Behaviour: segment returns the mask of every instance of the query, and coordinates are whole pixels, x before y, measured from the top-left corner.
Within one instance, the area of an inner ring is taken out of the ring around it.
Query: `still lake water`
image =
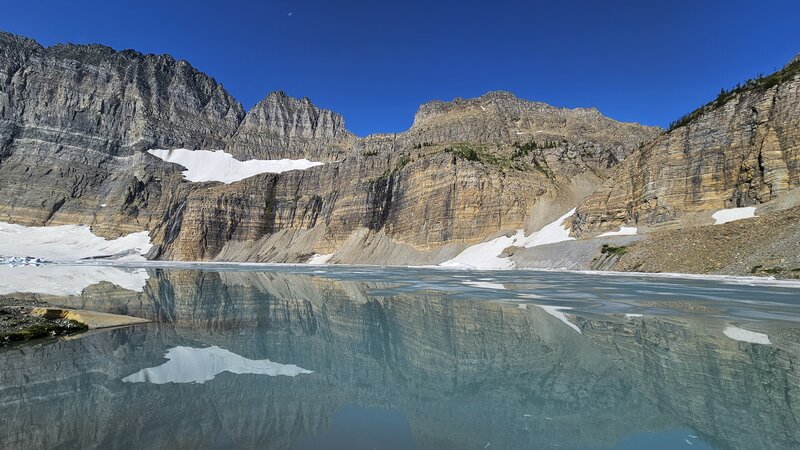
[[[237,266],[114,268],[47,266],[0,269],[0,293],[15,298],[36,298],[71,307],[126,314],[151,319],[151,323],[0,349],[0,449],[76,448],[461,449],[800,449],[800,288],[797,284],[528,271],[492,272],[363,267]]]

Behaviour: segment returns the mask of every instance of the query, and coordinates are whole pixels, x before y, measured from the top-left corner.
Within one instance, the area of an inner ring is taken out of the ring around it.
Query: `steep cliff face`
[[[679,219],[687,213],[753,205],[777,198],[789,190],[800,186],[800,61],[794,60],[782,70],[768,77],[748,82],[745,86],[721,95],[717,100],[681,119],[675,128],[631,155],[599,189],[580,204],[573,224],[573,235],[583,235],[614,228],[622,224],[659,225]]]
[[[567,210],[602,181],[619,160],[634,150],[640,141],[658,134],[658,129],[618,123],[592,112],[546,108],[547,112],[535,114],[543,106],[497,93],[469,101],[441,105],[449,110],[432,119],[418,120],[408,132],[389,135],[374,135],[354,140],[351,149],[334,163],[304,171],[256,177],[229,187],[208,187],[209,191],[189,198],[180,234],[163,257],[182,259],[197,258],[198,247],[207,249],[202,258],[215,257],[222,260],[291,261],[304,260],[314,253],[336,253],[332,262],[390,263],[403,264],[437,263],[455,255],[464,245],[479,242],[500,232],[522,228],[531,223],[550,221]],[[546,121],[562,124],[549,126],[544,133],[526,135],[514,130],[548,127]],[[212,232],[209,226],[219,226],[218,230],[233,230],[232,234]],[[459,123],[474,110],[480,111],[477,117]],[[485,103],[494,109],[490,112],[474,106]],[[228,207],[217,209],[221,197]],[[527,128],[519,128],[519,121],[524,120]],[[239,214],[230,208],[249,210]],[[603,128],[613,130],[603,136]]]
[[[15,140],[33,143],[39,142],[120,156],[151,148],[192,147],[221,147],[234,133],[244,114],[242,106],[211,78],[199,72],[184,61],[177,61],[166,55],[145,55],[129,50],[119,52],[101,45],[59,45],[44,49],[31,41],[0,32],[0,46],[2,50],[2,89],[0,93],[0,118]]]
[[[110,235],[151,228],[148,215],[161,216],[168,205],[159,201],[162,192],[167,196],[180,195],[180,190],[169,184],[158,190],[158,198],[148,197],[154,190],[144,191],[145,186],[164,177],[177,183],[180,177],[172,168],[140,152],[152,147],[221,147],[234,133],[244,114],[242,107],[220,85],[185,62],[163,55],[145,55],[132,51],[117,52],[107,47],[63,45],[45,48],[29,40],[3,33],[0,37],[0,162],[0,220],[33,225],[68,223],[95,225]]]
[[[156,245],[150,256],[161,259],[276,261],[302,261],[314,253],[337,253],[334,262],[406,263],[441,262],[464,246],[502,232],[553,220],[597,186],[640,142],[656,136],[658,129],[616,122],[592,110],[569,110],[521,100],[508,93],[491,93],[477,99],[423,104],[411,129],[403,133],[357,138],[346,130],[340,115],[274,92],[247,113],[216,82],[185,63],[168,57],[113,50],[98,45],[42,47],[32,41],[6,34],[1,35],[0,92],[0,220],[33,225],[73,223],[91,225],[95,232],[110,237],[134,231],[148,230]],[[275,175],[261,175],[231,184],[186,182],[180,175],[181,166],[158,160],[143,150],[180,147],[195,149],[224,149],[241,159],[305,158],[326,162],[325,166]]]

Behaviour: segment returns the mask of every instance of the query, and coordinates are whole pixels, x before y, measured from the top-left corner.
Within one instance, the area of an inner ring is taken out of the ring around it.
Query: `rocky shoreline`
[[[74,335],[95,329],[106,329],[149,322],[149,320],[131,316],[59,307],[36,299],[0,296],[0,347],[8,346],[17,343],[46,338],[53,338]]]
[[[14,298],[0,298],[0,346],[5,346],[17,342],[49,337],[64,336],[79,333],[87,330],[89,326],[84,323],[71,319],[59,317],[50,317],[38,314],[38,311],[48,304],[37,301],[27,301]]]

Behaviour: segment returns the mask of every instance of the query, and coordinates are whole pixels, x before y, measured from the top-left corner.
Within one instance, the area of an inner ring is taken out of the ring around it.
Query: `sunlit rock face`
[[[0,220],[28,225],[61,224],[92,225],[94,230],[107,237],[155,229],[154,221],[160,221],[173,202],[171,195],[183,195],[171,168],[142,153],[149,148],[204,147],[221,148],[234,133],[244,114],[242,107],[214,80],[196,70],[184,61],[177,61],[166,55],[144,55],[131,50],[121,52],[99,45],[61,45],[45,48],[30,40],[0,32],[0,192],[4,200],[0,204]],[[158,184],[157,188],[146,189],[152,183]],[[162,198],[162,185],[166,195]]]
[[[338,411],[351,406],[394,410],[407,419],[415,443],[422,448],[482,448],[489,441],[502,448],[560,448],[613,447],[632,433],[690,427],[705,441],[727,448],[793,448],[800,440],[792,419],[797,413],[798,379],[792,368],[797,362],[797,335],[787,331],[768,334],[769,344],[748,342],[741,336],[758,336],[758,327],[730,338],[730,325],[723,320],[696,315],[677,317],[587,315],[561,308],[559,317],[533,304],[475,301],[428,290],[412,292],[396,281],[343,280],[310,273],[151,270],[143,294],[102,285],[86,288],[81,296],[49,297],[50,301],[147,317],[155,323],[35,348],[11,349],[0,352],[4,365],[0,381],[0,402],[9,419],[0,424],[0,447],[27,448],[93,443],[95,447],[146,445],[152,447],[201,446],[208,442],[225,442],[247,447],[291,448],[292,444],[328,432]],[[250,367],[246,370],[216,370],[229,364],[195,367],[191,374],[215,374],[201,383],[129,383],[131,375],[169,364],[168,352],[174,348],[206,349],[216,346],[227,360]],[[287,376],[253,373],[252,363],[264,360],[313,372]],[[95,424],[116,423],[112,430]],[[763,414],[753,418],[753,407]]]
[[[146,55],[130,50],[119,52],[101,45],[58,45],[45,48],[31,40],[2,32],[0,36],[3,90],[0,96],[0,116],[4,128],[2,155],[22,145],[26,150],[47,152],[83,150],[85,156],[97,152],[113,156],[125,156],[150,148],[193,147],[220,146],[234,134],[244,115],[241,105],[226,92],[222,86],[184,61],[178,61],[167,55]]]
[[[745,87],[741,92],[728,95],[698,111],[683,123],[632,154],[603,186],[582,202],[573,223],[573,231],[577,234],[591,234],[616,228],[621,224],[656,225],[679,219],[686,213],[756,205],[777,198],[800,184],[800,63],[795,60],[780,71],[767,77],[767,82]]]
[[[335,161],[345,156],[356,137],[346,129],[343,117],[337,113],[316,107],[308,98],[296,99],[288,96],[282,92],[273,92],[257,104],[246,114],[233,137],[228,144],[228,150],[239,159],[271,159],[296,158],[299,154],[316,160]]]
[[[247,113],[221,86],[186,63],[164,55],[146,55],[99,46],[60,45],[46,49],[29,40],[3,33],[0,42],[0,221],[30,225],[82,224],[92,226],[92,231],[106,238],[147,230],[154,244],[150,259],[303,262],[312,255],[337,253],[330,262],[415,264],[443,262],[465,247],[504,231],[544,225],[571,208],[608,176],[612,168],[640,144],[658,134],[659,129],[614,121],[591,109],[564,109],[518,99],[507,93],[491,93],[475,99],[423,104],[411,129],[403,133],[356,137],[347,131],[342,116],[280,93],[272,93]],[[225,185],[213,182],[189,182],[182,177],[183,167],[154,158],[146,150],[180,148],[192,150],[224,150],[239,160],[305,159],[325,165],[277,174],[260,174]]]

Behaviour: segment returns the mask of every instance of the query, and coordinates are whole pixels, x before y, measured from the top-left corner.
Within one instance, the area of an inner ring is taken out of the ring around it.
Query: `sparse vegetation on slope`
[[[471,161],[497,165],[501,162],[500,158],[481,149],[477,149],[470,145],[459,143],[445,148],[444,152],[451,153],[457,157]]]
[[[627,253],[628,249],[626,246],[614,246],[607,244],[603,244],[601,250],[601,254],[606,254],[610,256],[621,256]]]
[[[800,73],[800,59],[796,59],[780,70],[772,74],[766,76],[762,74],[748,80],[743,84],[738,84],[730,90],[722,89],[716,98],[712,101],[670,123],[669,127],[667,131],[671,131],[689,123],[702,114],[713,110],[722,106],[739,94],[747,91],[756,90],[765,90],[791,79]]]

